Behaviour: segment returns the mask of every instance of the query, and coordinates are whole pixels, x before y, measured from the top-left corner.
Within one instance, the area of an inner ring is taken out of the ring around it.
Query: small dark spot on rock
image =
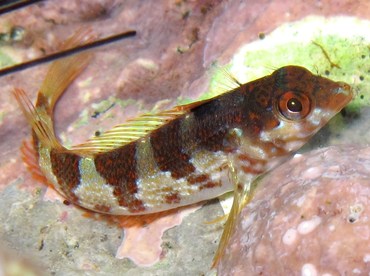
[[[63,203],[64,205],[69,206],[71,204],[68,200],[64,200]]]
[[[172,249],[173,247],[171,243],[169,242],[167,242],[163,244],[163,248],[164,247],[168,249]]]
[[[357,219],[353,217],[349,217],[348,220],[349,223],[354,223],[356,220]]]
[[[97,118],[100,114],[100,112],[96,111],[93,113],[94,114],[90,116],[93,118]]]
[[[325,70],[325,72],[324,72],[326,76],[330,75],[330,71],[329,70]]]
[[[187,11],[183,13],[182,18],[184,20],[186,20],[190,15],[190,11]]]
[[[98,130],[99,131],[95,131],[95,136],[97,137],[101,135],[101,132]]]
[[[185,53],[184,52],[184,51],[179,45],[177,48],[177,52],[181,54]]]
[[[266,36],[265,33],[262,32],[258,34],[259,39],[263,40]]]
[[[359,78],[362,82],[364,80],[364,76],[359,76]]]
[[[362,57],[360,58],[365,59],[366,55],[365,56],[364,54],[360,56]]]
[[[44,240],[42,239],[40,243],[39,250],[40,252],[44,247]]]

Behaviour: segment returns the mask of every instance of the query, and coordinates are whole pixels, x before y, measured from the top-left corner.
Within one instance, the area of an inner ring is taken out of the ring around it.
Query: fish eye
[[[311,103],[310,99],[305,95],[306,94],[289,91],[281,95],[278,102],[278,109],[282,116],[289,120],[299,120],[305,118],[309,113],[311,109]]]

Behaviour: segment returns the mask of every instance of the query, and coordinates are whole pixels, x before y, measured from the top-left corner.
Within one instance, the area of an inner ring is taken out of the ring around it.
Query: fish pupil
[[[288,110],[292,112],[301,112],[303,108],[301,101],[296,98],[292,98],[288,100],[287,105]]]

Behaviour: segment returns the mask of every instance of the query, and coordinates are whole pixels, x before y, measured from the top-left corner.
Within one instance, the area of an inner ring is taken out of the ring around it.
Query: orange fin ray
[[[53,127],[50,118],[51,117],[45,118],[45,115],[40,113],[32,103],[25,93],[22,89],[15,88],[13,91],[13,94],[19,105],[28,122],[31,126],[36,135],[41,142],[51,148],[53,147],[60,148],[61,146],[54,134]]]
[[[38,159],[37,154],[33,146],[32,145],[32,141],[28,140],[24,140],[21,147],[21,156],[22,160],[26,166],[32,177],[34,179],[49,186],[52,186],[42,172],[38,163]]]

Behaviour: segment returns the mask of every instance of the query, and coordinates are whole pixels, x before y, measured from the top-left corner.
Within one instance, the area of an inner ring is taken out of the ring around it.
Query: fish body
[[[268,170],[299,148],[349,102],[352,97],[351,88],[346,84],[332,81],[312,74],[306,69],[296,66],[286,66],[275,71],[270,75],[245,84],[238,84],[236,88],[212,99],[178,107],[155,114],[146,114],[116,127],[97,137],[92,138],[85,143],[68,149],[62,145],[55,136],[53,128],[53,113],[54,105],[67,87],[87,65],[91,54],[83,53],[57,61],[52,64],[42,85],[35,106],[28,99],[22,90],[16,88],[15,95],[33,130],[34,145],[41,170],[49,182],[72,203],[97,212],[118,215],[138,215],[158,212],[198,202],[216,197],[235,188],[235,183],[228,178],[230,166],[238,168],[238,183],[250,183],[255,177]],[[81,37],[75,36],[65,43],[66,48],[80,42]]]

